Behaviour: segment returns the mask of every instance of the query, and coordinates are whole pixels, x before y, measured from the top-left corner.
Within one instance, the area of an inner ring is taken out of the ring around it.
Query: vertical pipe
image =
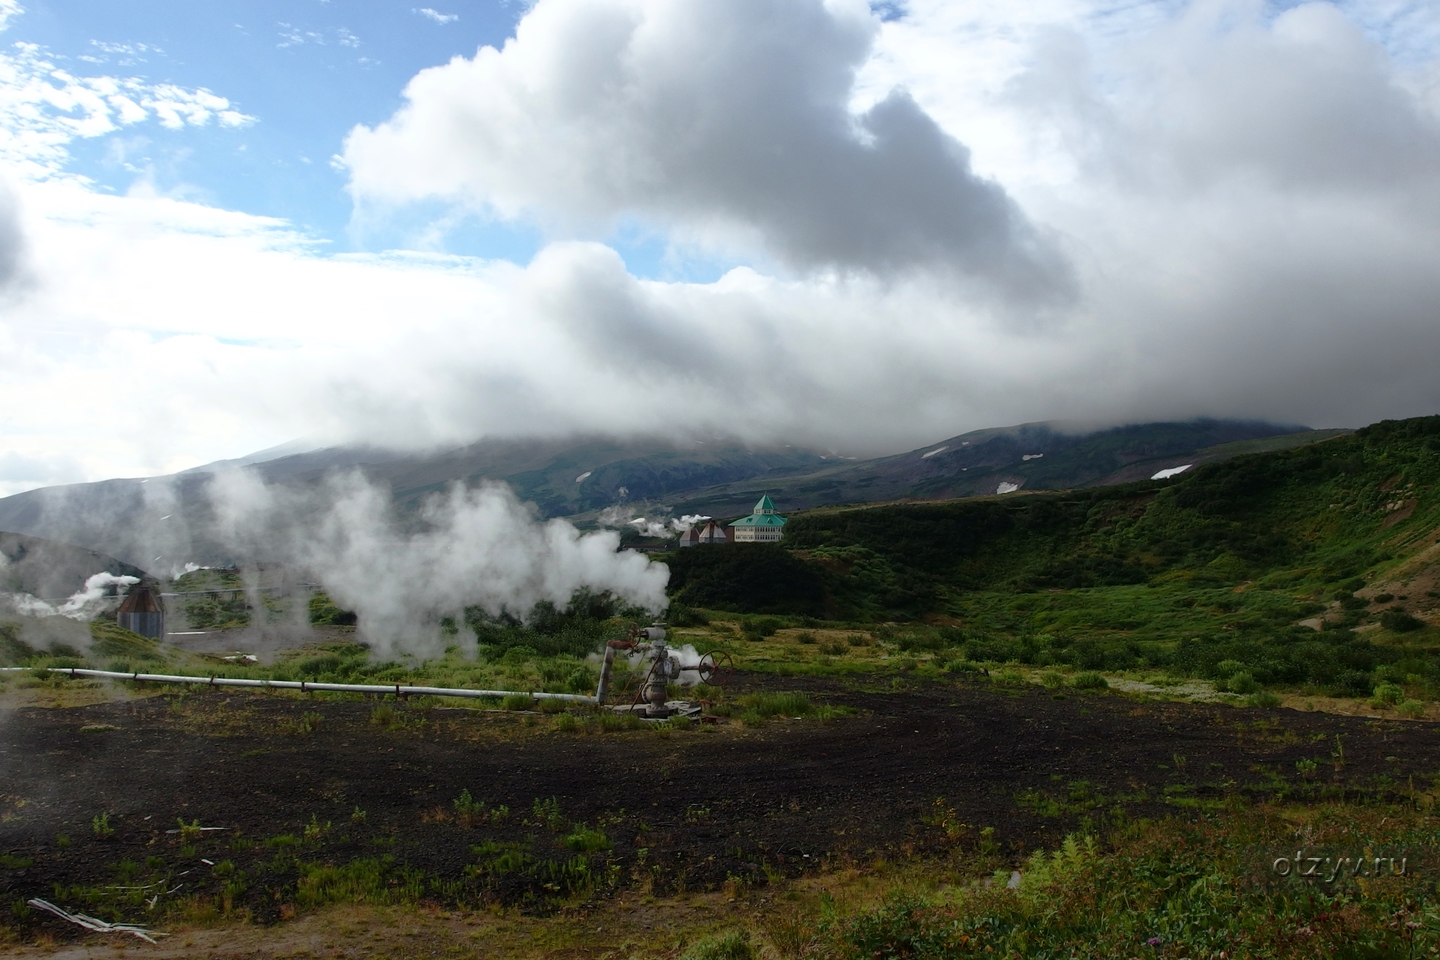
[[[607,700],[611,671],[616,650],[634,650],[635,644],[631,641],[608,641],[603,659],[599,682],[595,697],[595,702],[603,705]]]
[[[605,704],[607,697],[611,670],[615,653],[615,648],[607,644],[603,659],[598,685],[595,696],[598,704]]]

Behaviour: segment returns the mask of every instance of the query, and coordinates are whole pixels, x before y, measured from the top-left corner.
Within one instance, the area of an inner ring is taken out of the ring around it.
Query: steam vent
[[[161,639],[164,634],[164,611],[156,592],[150,585],[142,583],[135,586],[122,602],[117,612],[117,622],[119,627],[150,638]]]

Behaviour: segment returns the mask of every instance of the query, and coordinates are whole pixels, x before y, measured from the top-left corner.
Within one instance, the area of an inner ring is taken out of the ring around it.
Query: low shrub
[[[1273,883],[1257,882],[1255,851],[1274,843],[1276,820],[1273,812],[1258,810],[1195,821],[1184,818],[1139,822],[1113,833],[1104,847],[1091,837],[1069,837],[1058,849],[1029,856],[1012,885],[1009,863],[988,884],[949,889],[938,895],[903,889],[876,906],[852,914],[825,918],[819,925],[818,942],[806,955],[851,960],[937,960],[954,957],[1305,957],[1309,956],[1400,957],[1424,955],[1435,943],[1429,900],[1401,878],[1360,880],[1345,887],[1311,885],[1272,875]],[[1313,810],[1309,822],[1344,844],[1397,845],[1434,834],[1426,813],[1336,805]]]
[[[1254,676],[1249,671],[1239,671],[1228,677],[1224,683],[1224,689],[1237,694],[1248,695],[1258,691],[1259,685]]]
[[[666,614],[666,622],[673,627],[696,627],[707,626],[711,623],[709,617],[699,610],[682,603],[672,602]]]
[[[1090,671],[1083,671],[1073,676],[1069,684],[1075,689],[1107,689],[1109,685],[1107,680],[1098,672]]]
[[[759,618],[745,621],[742,632],[745,639],[754,642],[774,636],[785,625],[780,620],[773,618]]]
[[[1374,689],[1372,696],[1372,705],[1380,708],[1397,705],[1405,699],[1404,689],[1395,683],[1380,683]]]
[[[581,826],[574,829],[563,841],[565,846],[570,850],[582,853],[596,852],[610,849],[611,843],[606,834],[601,831]]]
[[[742,712],[742,723],[746,714],[753,714],[761,719],[779,715],[791,717],[801,717],[813,714],[815,707],[804,694],[796,692],[752,693],[738,698],[736,705]]]
[[[760,955],[751,942],[748,933],[736,929],[717,936],[700,940],[689,948],[682,956],[681,960],[758,960]]]
[[[1423,627],[1424,623],[1403,609],[1389,609],[1380,614],[1380,624],[1384,629],[1398,633],[1412,632]]]

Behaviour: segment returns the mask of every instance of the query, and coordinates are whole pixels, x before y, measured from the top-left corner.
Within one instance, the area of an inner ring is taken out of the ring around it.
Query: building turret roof
[[[786,524],[786,519],[778,514],[771,498],[766,493],[756,505],[754,512],[750,515],[732,522],[729,526],[736,527],[780,528]]]

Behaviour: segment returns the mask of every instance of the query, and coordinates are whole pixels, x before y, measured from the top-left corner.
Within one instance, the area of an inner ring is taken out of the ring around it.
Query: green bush
[[[1381,683],[1375,687],[1372,696],[1372,702],[1378,706],[1392,706],[1401,703],[1405,698],[1404,689],[1398,685],[1391,683]]]
[[[565,846],[574,852],[586,853],[607,850],[611,849],[611,843],[608,837],[601,831],[581,826],[575,828],[563,841]]]
[[[757,720],[776,716],[801,717],[811,715],[817,709],[804,694],[796,692],[777,692],[747,694],[737,699],[735,704],[742,712],[742,722],[747,713]]]
[[[1228,677],[1224,684],[1224,688],[1230,692],[1243,695],[1255,693],[1259,689],[1259,685],[1254,676],[1247,671],[1239,671]]]
[[[357,618],[354,613],[340,609],[324,591],[313,594],[308,603],[309,622],[314,625],[356,625]]]
[[[748,933],[738,930],[733,930],[717,936],[700,940],[683,953],[681,960],[758,960],[760,955],[750,941]]]
[[[666,614],[666,621],[670,627],[698,627],[710,625],[710,618],[700,611],[683,603],[672,602]]]
[[[746,627],[752,629],[762,637],[770,637],[775,635],[778,631],[784,627],[784,622],[774,618],[763,618],[752,621]]]
[[[1221,661],[1215,665],[1214,674],[1217,678],[1223,681],[1227,680],[1236,673],[1246,669],[1245,664],[1237,660],[1231,659],[1227,659]]]
[[[957,885],[929,898],[904,891],[858,914],[822,918],[815,955],[850,960],[947,960],[960,957],[1092,958],[1273,957],[1404,957],[1425,955],[1434,946],[1434,928],[1427,922],[1434,896],[1399,878],[1344,887],[1257,881],[1257,851],[1274,849],[1275,813],[1264,808],[1211,817],[1136,822],[1113,832],[1103,846],[1089,837],[1070,837],[1053,852],[1036,851],[1022,864],[1018,887],[1006,889],[1012,865],[1006,864],[990,885]],[[1307,825],[1336,844],[1388,846],[1431,839],[1434,828],[1427,813],[1389,806],[1372,809],[1357,804],[1333,804],[1307,810]]]
[[[1089,671],[1083,671],[1077,674],[1070,680],[1070,685],[1077,689],[1108,689],[1108,682],[1099,672]]]
[[[1398,633],[1412,632],[1423,627],[1425,623],[1404,610],[1399,608],[1386,610],[1380,614],[1380,624],[1384,629]]]

